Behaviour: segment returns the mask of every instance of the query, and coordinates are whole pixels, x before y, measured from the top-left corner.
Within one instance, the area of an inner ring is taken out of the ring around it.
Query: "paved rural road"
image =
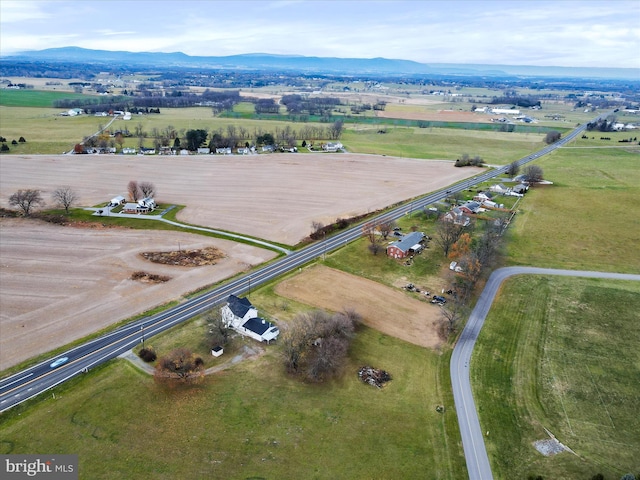
[[[60,354],[69,358],[65,364],[52,370],[49,366],[55,357],[0,380],[0,413],[98,365],[118,356],[149,337],[222,304],[232,294],[239,296],[262,284],[304,265],[325,254],[361,237],[361,226],[357,225],[336,235],[297,251],[220,286],[211,291],[189,300],[162,313],[135,321],[110,333]],[[461,191],[505,173],[509,166],[505,166],[484,173],[456,184],[448,189],[432,193],[391,210],[379,216],[378,220],[392,220],[441,200],[454,192]],[[587,125],[582,125],[570,132],[566,137],[517,161],[519,165],[528,163],[562,146],[584,131]]]
[[[515,275],[554,275],[640,281],[640,275],[587,271],[579,271],[525,267],[506,267],[497,270],[492,273],[454,349],[451,360],[450,370],[455,406],[460,428],[466,462],[470,480],[487,480],[493,478],[481,428],[478,418],[470,383],[470,359],[475,343],[499,288],[504,280]]]

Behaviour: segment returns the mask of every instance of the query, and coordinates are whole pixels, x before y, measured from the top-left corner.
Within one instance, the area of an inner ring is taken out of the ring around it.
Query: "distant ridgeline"
[[[220,71],[251,72],[255,76],[255,72],[295,72],[300,74],[353,75],[375,78],[381,76],[385,77],[460,78],[468,77],[497,78],[514,77],[521,78],[604,79],[625,79],[640,82],[640,69],[622,68],[556,67],[470,64],[426,64],[408,60],[377,58],[368,59],[356,58],[312,57],[293,55],[250,54],[226,56],[190,56],[183,53],[132,52],[83,49],[78,47],[64,47],[33,51],[28,51],[0,58],[1,72],[6,76],[29,76],[54,77],[65,71],[71,75],[64,78],[86,78],[88,65],[89,72],[96,73],[103,71],[106,64],[114,72],[114,64],[122,72],[137,71],[151,67],[155,70],[174,69],[197,69],[200,74],[204,71]],[[592,84],[602,87],[598,82]]]

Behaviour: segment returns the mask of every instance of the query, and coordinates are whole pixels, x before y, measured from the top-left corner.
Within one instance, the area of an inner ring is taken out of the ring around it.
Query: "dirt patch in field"
[[[391,288],[376,282],[323,266],[316,266],[305,270],[299,274],[278,284],[275,290],[277,294],[311,306],[337,312],[346,309],[352,309],[362,316],[364,324],[386,334],[423,347],[436,348],[441,342],[435,325],[440,319],[439,308],[425,301],[410,298],[402,291]]]
[[[178,215],[178,220],[193,224],[251,235],[290,245],[296,244],[311,233],[311,222],[333,223],[338,217],[347,218],[380,209],[400,201],[444,187],[482,171],[475,168],[455,168],[452,162],[357,154],[297,154],[160,156],[147,157],[116,155],[0,156],[0,206],[8,207],[8,197],[19,189],[31,188],[40,189],[45,200],[49,203],[53,191],[63,185],[69,185],[78,193],[80,206],[91,206],[106,202],[118,195],[125,195],[128,182],[132,180],[149,181],[156,186],[158,202],[187,205]]]
[[[164,275],[153,274],[148,272],[142,271],[137,271],[132,274],[130,278],[133,280],[139,281],[145,283],[163,283],[171,280],[171,277]]]
[[[220,250],[214,247],[208,247],[203,249],[187,250],[180,249],[177,251],[170,251],[142,252],[140,255],[144,258],[154,263],[169,265],[176,265],[190,267],[194,267],[206,265],[214,265],[225,255]]]
[[[564,452],[566,449],[560,442],[554,438],[553,439],[549,439],[539,440],[532,443],[538,452],[545,456],[552,456]]]
[[[221,280],[275,257],[274,252],[235,242],[179,232],[134,230],[105,228],[95,229],[65,227],[34,220],[0,217],[0,371],[21,361],[88,335],[117,322],[148,310],[160,304],[179,299],[189,292]],[[152,263],[141,256],[141,252],[156,251],[172,252],[213,249],[224,254],[224,258],[218,258],[216,264],[193,267]],[[131,275],[135,270],[162,277],[171,277],[170,281],[157,283],[132,280]]]

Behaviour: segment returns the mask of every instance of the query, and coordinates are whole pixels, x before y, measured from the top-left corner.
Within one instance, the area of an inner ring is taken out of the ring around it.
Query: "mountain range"
[[[473,76],[503,76],[629,79],[640,80],[640,69],[630,68],[600,68],[545,66],[530,66],[440,63],[426,64],[408,60],[379,58],[348,58],[283,55],[256,53],[226,56],[192,56],[179,52],[166,53],[158,52],[138,52],[95,50],[76,47],[63,47],[32,51],[25,51],[1,58],[5,61],[30,61],[69,62],[112,65],[120,63],[130,66],[143,66],[251,70],[268,70],[295,71],[303,73],[352,74],[417,75],[421,74]]]

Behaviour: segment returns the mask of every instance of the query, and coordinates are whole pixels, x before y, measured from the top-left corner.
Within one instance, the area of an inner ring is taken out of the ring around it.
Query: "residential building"
[[[390,244],[386,250],[389,257],[400,259],[415,253],[419,253],[423,248],[422,241],[425,236],[423,232],[411,232],[399,240]]]
[[[268,343],[278,337],[279,333],[278,327],[258,316],[258,311],[247,298],[240,298],[234,295],[229,295],[226,306],[225,304],[221,309],[222,320],[226,325],[243,335],[248,336],[258,341],[264,341]]]

